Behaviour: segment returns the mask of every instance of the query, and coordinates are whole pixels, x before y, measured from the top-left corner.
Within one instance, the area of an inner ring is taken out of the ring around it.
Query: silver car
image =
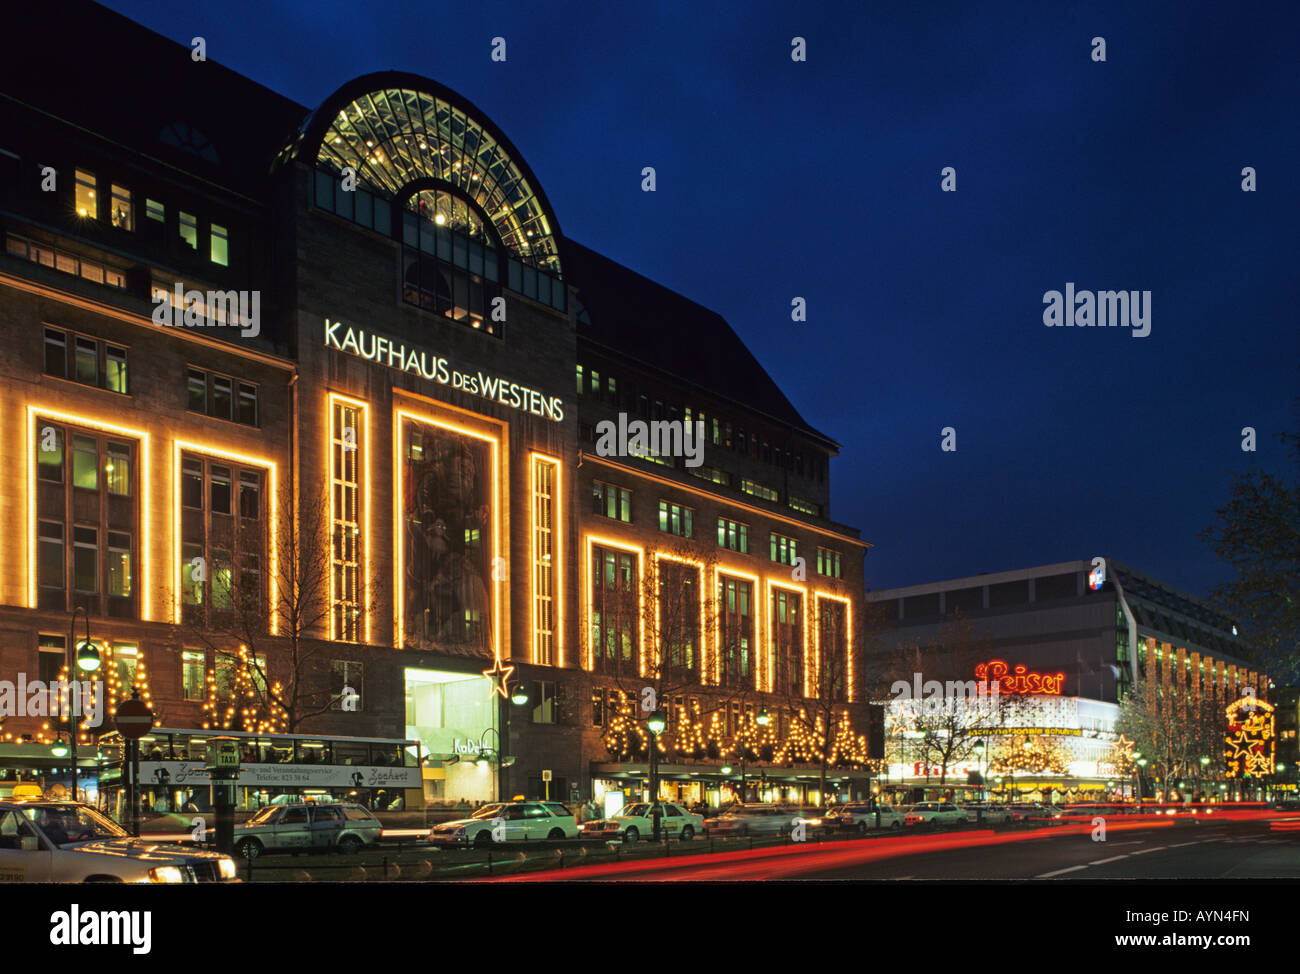
[[[237,882],[235,861],[229,856],[158,841],[133,837],[117,824],[87,804],[62,801],[13,800],[0,802],[0,882],[168,883]]]
[[[234,828],[234,848],[243,857],[253,859],[266,852],[336,851],[351,855],[378,841],[382,831],[381,823],[365,808],[357,804],[325,803],[270,806],[262,809],[249,821]]]

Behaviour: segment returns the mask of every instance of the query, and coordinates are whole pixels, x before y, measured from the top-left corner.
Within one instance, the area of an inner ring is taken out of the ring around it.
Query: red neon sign
[[[1016,665],[1010,673],[1008,664],[1001,660],[991,660],[975,666],[975,675],[977,679],[997,684],[999,693],[1061,695],[1065,673],[1051,675],[1028,672],[1024,665]]]

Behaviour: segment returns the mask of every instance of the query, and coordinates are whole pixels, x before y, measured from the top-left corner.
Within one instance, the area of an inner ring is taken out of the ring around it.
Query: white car
[[[627,842],[635,842],[642,836],[653,837],[654,823],[653,819],[654,809],[649,803],[642,802],[624,806],[609,818],[593,820],[579,825],[579,832],[585,837],[614,839],[619,838]],[[661,834],[687,841],[703,829],[704,817],[670,803],[659,803]]]
[[[984,824],[1004,824],[1012,821],[1012,812],[1007,806],[984,802],[966,803],[963,807],[967,814],[969,822]]]
[[[922,802],[915,805],[906,813],[905,824],[909,826],[925,823],[930,824],[955,825],[965,824],[967,820],[967,814],[963,808],[948,802]]]
[[[572,812],[561,803],[540,801],[495,803],[482,806],[469,817],[435,825],[428,835],[428,842],[437,845],[464,845],[482,847],[497,843],[536,840],[559,840],[575,838],[579,835],[577,822]]]
[[[124,829],[87,804],[62,801],[12,800],[0,801],[0,882],[21,882],[188,883],[237,881],[236,864],[230,856],[173,844],[132,837]]]
[[[886,802],[877,802],[873,805],[868,803],[854,803],[842,806],[827,813],[827,821],[838,820],[839,827],[843,829],[854,829],[861,834],[877,828],[886,829],[900,829],[905,823],[905,812]]]
[[[335,803],[268,805],[246,822],[234,828],[234,849],[245,858],[255,858],[265,852],[319,852],[335,850],[347,855],[356,854],[364,847],[378,842],[383,826],[368,810],[357,804]]]

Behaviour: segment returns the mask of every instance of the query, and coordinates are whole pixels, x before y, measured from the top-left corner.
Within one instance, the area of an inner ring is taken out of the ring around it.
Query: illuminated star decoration
[[[1135,742],[1128,739],[1122,734],[1118,736],[1113,746],[1116,751],[1127,759],[1131,759],[1132,755],[1132,746]]]
[[[494,658],[494,664],[492,668],[482,671],[482,675],[491,679],[493,683],[490,693],[499,693],[502,698],[506,698],[510,695],[507,686],[508,679],[514,670],[514,666],[503,666],[499,656]]]

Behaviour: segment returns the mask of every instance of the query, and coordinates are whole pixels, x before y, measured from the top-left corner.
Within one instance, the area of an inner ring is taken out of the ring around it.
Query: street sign
[[[208,760],[207,765],[209,769],[239,768],[241,761],[238,742],[235,738],[218,737],[209,739],[208,746]]]
[[[123,737],[129,739],[138,739],[154,728],[154,718],[153,714],[144,702],[134,698],[119,702],[115,720],[116,728]]]
[[[548,782],[552,781],[552,770],[542,770],[541,775],[541,780],[544,782]]]

